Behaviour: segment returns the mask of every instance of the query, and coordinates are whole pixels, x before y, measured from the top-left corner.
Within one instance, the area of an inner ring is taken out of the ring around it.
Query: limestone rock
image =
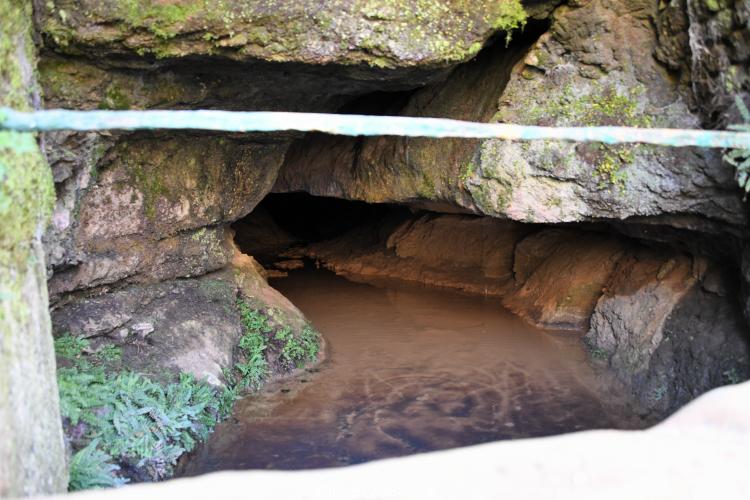
[[[665,148],[623,145],[575,144],[539,141],[525,143],[497,140],[465,141],[395,138],[344,139],[311,135],[291,148],[274,191],[303,190],[314,194],[377,202],[403,202],[440,211],[460,209],[518,221],[552,223],[643,217],[671,216],[664,221],[702,232],[707,222],[729,232],[745,225],[746,215],[732,169],[722,163],[720,151],[691,148]],[[656,6],[651,2],[589,0],[558,7],[551,15],[551,28],[543,34],[530,28],[516,46],[488,48],[474,60],[455,70],[445,82],[437,83],[378,109],[378,113],[397,113],[408,116],[434,116],[480,121],[555,126],[623,125],[627,126],[700,128],[702,117],[689,109],[686,86],[678,86],[653,54],[659,43],[651,22]]]
[[[369,282],[391,280],[419,283],[481,295],[499,297],[512,285],[512,264],[514,244],[526,231],[514,223],[461,215],[441,215],[423,216],[385,224],[374,232],[384,235],[382,239],[372,239],[373,228],[354,230],[336,239],[315,244],[292,253],[314,258],[326,267],[353,280]]]
[[[41,236],[50,214],[54,196],[52,179],[47,165],[32,134],[0,131],[0,434],[0,497],[11,497],[61,493],[66,490],[67,473],[55,373],[55,360],[49,319],[44,258]],[[0,3],[0,105],[29,110],[36,100],[35,63],[36,54],[31,35],[31,2],[12,0]]]
[[[236,252],[228,269],[193,279],[167,280],[155,284],[133,285],[105,294],[73,300],[55,309],[52,316],[55,332],[88,337],[98,344],[115,344],[122,347],[122,367],[147,375],[156,380],[171,381],[178,373],[192,373],[196,378],[216,384],[223,380],[223,370],[233,367],[234,351],[243,332],[240,315],[235,306],[239,291],[250,306],[268,312],[275,320],[297,332],[309,324],[303,314],[277,291],[270,287],[260,273],[261,268],[248,256]]]
[[[55,0],[40,4],[39,24],[47,39],[63,52],[101,56],[153,56],[160,59],[204,55],[241,61],[256,59],[268,61],[314,64],[367,65],[382,68],[421,66],[440,66],[465,60],[476,54],[486,40],[497,30],[512,30],[523,25],[526,15],[518,0],[455,2],[424,1],[338,0],[320,3],[312,0],[298,2],[239,0],[206,1],[198,0],[157,2],[150,0],[87,0],[81,1]]]
[[[126,279],[142,282],[152,282],[178,277],[195,276],[224,267],[232,256],[224,223],[238,218],[251,210],[273,183],[283,149],[274,144],[256,144],[225,138],[172,136],[168,137],[131,138],[118,141],[97,164],[97,169],[85,176],[85,183],[79,177],[70,188],[75,192],[58,204],[56,215],[68,221],[64,226],[52,225],[55,229],[46,236],[53,253],[53,270],[60,268],[51,278],[50,291],[53,296],[79,289],[109,284]],[[66,163],[57,163],[58,169]]]
[[[579,330],[585,329],[596,304],[614,268],[626,248],[621,241],[606,234],[558,229],[550,229],[534,233],[516,244],[514,267],[517,288],[503,299],[503,304],[521,316],[538,325],[549,328]]]
[[[730,168],[722,164],[718,152],[708,150],[534,142],[525,144],[491,140],[483,143],[477,157],[477,168],[467,183],[474,200],[483,213],[505,215],[518,221],[561,222],[678,213],[685,215],[695,214],[736,226],[744,223],[745,215]],[[555,126],[618,125],[648,127],[698,128],[701,120],[689,110],[680,90],[676,88],[652,54],[657,42],[650,23],[652,4],[648,2],[604,2],[592,0],[558,8],[553,15],[551,29],[539,39],[522,62],[515,68],[501,99],[494,121]]]
[[[278,192],[303,190],[312,194],[375,202],[406,202],[437,211],[475,210],[464,185],[469,177],[471,163],[480,142],[473,140],[391,137],[353,138],[310,134],[290,147],[274,189]],[[356,101],[346,109],[356,113],[428,117],[444,117],[473,121],[489,121],[496,111],[497,103],[513,67],[528,46],[528,38],[539,33],[533,32],[515,40],[507,47],[502,43],[497,43],[481,52],[475,59],[456,68],[445,81],[433,84],[405,97],[394,96],[389,100]]]
[[[712,387],[740,380],[747,375],[750,358],[746,328],[743,323],[739,307],[722,299],[720,294],[726,293],[729,280],[715,269],[708,269],[705,261],[652,250],[640,250],[625,257],[619,262],[605,293],[599,298],[585,339],[595,357],[605,361],[615,375],[644,407],[660,415],[672,411]]]

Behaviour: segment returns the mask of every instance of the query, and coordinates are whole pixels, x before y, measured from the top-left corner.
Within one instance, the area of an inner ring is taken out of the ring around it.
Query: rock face
[[[105,153],[97,165],[97,176],[86,180],[87,186],[71,196],[69,202],[78,212],[73,219],[65,198],[61,199],[53,221],[53,232],[48,237],[52,253],[51,264],[65,268],[54,274],[50,282],[50,292],[55,296],[78,289],[108,284],[125,279],[142,282],[200,275],[224,267],[231,257],[221,223],[248,213],[272,184],[274,168],[280,163],[282,150],[274,144],[253,144],[239,140],[202,136],[192,138],[168,136],[123,139]],[[61,164],[56,163],[56,171],[60,172]]]
[[[719,0],[715,1],[679,0],[660,7],[655,19],[659,44],[655,53],[656,57],[680,77],[681,81],[690,87],[693,103],[699,111],[705,125],[723,127],[729,124],[743,122],[735,104],[735,95],[746,100],[750,87],[750,79],[748,69],[750,62],[750,38],[747,27],[750,16],[750,6],[744,0]]]
[[[677,213],[684,215],[694,214],[735,225],[743,224],[745,214],[733,183],[733,172],[721,163],[718,153],[704,150],[592,145],[537,142],[526,145],[500,141],[487,141],[481,147],[477,159],[476,176],[468,180],[469,190],[482,212],[504,214],[516,220],[552,222],[580,220],[597,217],[622,219],[635,216]],[[541,37],[514,73],[500,101],[496,120],[504,122],[550,125],[613,125],[694,128],[700,125],[699,117],[690,112],[684,99],[652,54],[657,41],[650,25],[652,2],[590,2],[555,10],[550,31]],[[599,49],[595,51],[588,50],[593,41]]]
[[[242,61],[255,59],[269,61],[314,64],[368,65],[383,68],[398,68],[420,66],[444,66],[465,60],[477,53],[485,41],[497,30],[511,30],[523,26],[527,17],[518,0],[451,2],[404,0],[338,0],[320,3],[312,0],[299,2],[239,0],[221,0],[217,2],[202,0],[156,2],[145,0],[75,2],[66,0],[43,3],[39,10],[42,32],[62,51],[77,54],[116,56],[121,55],[152,55],[161,59],[203,55]]]
[[[294,144],[287,155],[274,191],[305,191],[315,195],[361,200],[369,202],[405,202],[434,207],[445,210],[472,210],[472,201],[464,186],[467,168],[477,149],[478,141],[469,140],[387,137],[361,138],[333,137],[312,134]],[[528,47],[527,34],[513,40],[507,49],[502,42],[490,47],[469,63],[459,67],[444,81],[420,90],[409,96],[402,95],[378,96],[352,103],[346,110],[357,113],[413,116],[444,117],[475,121],[488,121],[493,115],[512,68]]]
[[[52,321],[56,331],[91,339],[94,350],[106,345],[115,345],[122,349],[121,367],[146,375],[157,381],[171,382],[177,374],[188,373],[213,385],[222,386],[226,384],[224,372],[233,368],[238,341],[244,332],[241,315],[236,306],[239,295],[253,309],[262,311],[288,327],[297,335],[308,325],[304,315],[290,302],[268,285],[261,273],[262,269],[251,257],[240,253],[230,244],[234,256],[226,269],[189,280],[168,280],[153,284],[132,286],[99,296],[76,300],[52,313]],[[274,377],[283,374],[273,361],[279,355],[270,351]]]
[[[0,496],[17,496],[59,493],[66,490],[67,478],[55,372],[55,363],[48,311],[48,305],[41,234],[47,222],[53,201],[52,182],[46,162],[40,152],[33,135],[0,131],[0,218],[3,222],[0,232],[0,433],[3,437],[0,441]],[[34,79],[35,49],[30,35],[31,9],[27,2],[13,0],[0,4],[0,16],[3,20],[0,30],[0,105],[29,109],[36,86]]]
[[[604,361],[644,407],[663,412],[673,411],[697,396],[707,388],[728,383],[734,383],[747,377],[750,357],[749,338],[740,310],[730,301],[722,299],[737,293],[723,274],[704,260],[666,254],[650,250],[642,250],[624,258],[618,263],[606,292],[599,298],[585,339],[596,357]]]
[[[606,285],[617,261],[621,258],[627,247],[623,242],[606,234],[584,233],[568,230],[544,230],[526,237],[516,245],[514,255],[514,273],[517,289],[503,301],[507,307],[537,324],[555,328],[579,330],[586,327],[597,299]]]
[[[374,201],[407,202],[440,209],[448,205],[483,214],[527,222],[565,222],[679,214],[678,220],[667,223],[687,225],[690,215],[731,229],[745,224],[745,212],[730,170],[716,151],[623,146],[577,145],[539,141],[528,143],[489,140],[484,142],[393,138],[344,139],[311,137],[299,144],[288,154],[275,191],[304,190],[314,194]],[[554,126],[628,125],[698,128],[702,118],[688,109],[687,88],[677,86],[653,52],[660,44],[650,22],[657,13],[654,3],[590,0],[556,8],[550,17],[550,29],[534,40],[532,30],[509,51],[501,48],[481,54],[477,59],[453,72],[447,81],[416,92],[403,104],[375,111],[415,116],[436,116],[470,120]],[[694,220],[690,227],[702,229]]]
[[[494,33],[523,27],[527,15],[517,0],[468,4],[459,3],[335,2],[324,5],[234,1],[209,6],[202,0],[176,3],[133,0],[128,2],[37,2],[37,25],[48,49],[39,68],[47,106],[86,109],[202,108],[333,111],[354,96],[378,90],[403,90],[442,78],[451,67],[475,55]],[[55,300],[66,293],[125,282],[148,283],[203,274],[226,266],[231,253],[225,245],[224,226],[251,211],[272,186],[292,136],[220,136],[204,134],[86,134],[54,133],[45,137],[59,196],[51,229],[45,236],[53,274],[49,287]]]
[[[461,215],[425,215],[415,219],[387,221],[381,226],[359,228],[336,239],[312,245],[301,251],[292,251],[291,256],[304,255],[318,260],[326,267],[353,280],[396,280],[414,282],[488,296],[503,296],[512,281],[513,248],[519,236],[528,231],[516,224]],[[372,235],[384,235],[383,240]]]

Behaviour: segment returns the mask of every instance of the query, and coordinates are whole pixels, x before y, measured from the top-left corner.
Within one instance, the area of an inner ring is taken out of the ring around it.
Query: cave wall
[[[268,6],[260,2],[225,2],[211,13],[197,0],[176,11],[136,0],[124,4],[56,1],[36,4],[36,23],[45,45],[39,71],[47,106],[86,109],[245,109],[358,112],[549,125],[619,125],[696,127],[708,120],[694,75],[708,59],[694,56],[696,36],[722,53],[721,60],[731,65],[743,64],[742,10],[727,25],[724,2],[715,9],[688,1],[661,7],[650,1],[590,0],[561,5],[557,1],[525,3],[528,19],[521,23],[514,1],[465,5],[418,4],[419,17],[391,4],[353,4],[343,11],[332,4],[305,18],[306,4]],[[714,150],[639,147],[381,137],[354,138],[282,133],[250,135],[187,133],[57,133],[44,136],[59,198],[45,239],[51,275],[49,285],[57,319],[77,310],[78,319],[61,322],[57,330],[84,323],[96,309],[75,306],[97,295],[111,296],[180,279],[194,279],[229,267],[234,255],[228,224],[249,213],[269,191],[295,191],[372,202],[396,202],[443,212],[472,213],[530,223],[621,221],[620,232],[675,244],[693,240],[694,233],[729,242],[723,250],[729,259],[738,259],[747,215],[731,171]],[[496,235],[464,239],[462,253],[446,247],[443,255],[461,255],[462,263],[443,263],[468,270],[459,289],[506,296],[505,304],[530,320],[551,327],[585,329],[593,316],[592,345],[616,360],[620,344],[605,341],[605,317],[624,304],[600,294],[627,253],[615,235],[587,232],[583,251],[567,229],[544,231],[522,238],[527,230],[508,222],[500,233],[494,222],[456,217],[468,235],[478,226]],[[414,274],[402,263],[420,259],[421,229],[439,234],[450,221],[438,217],[404,229],[387,244],[399,257],[403,276]],[[682,278],[655,324],[646,325],[649,339],[664,328],[665,317],[701,277]],[[434,267],[419,280],[436,284],[457,282]],[[670,287],[652,289],[653,272],[638,290],[644,302]],[[622,323],[614,327],[623,339],[642,326]],[[658,341],[641,353],[651,360]],[[576,251],[600,264],[591,267]],[[502,32],[526,23],[525,31]],[[289,23],[271,23],[284,13]],[[420,37],[404,39],[404,29]],[[559,258],[545,258],[555,248]]]
[[[311,327],[300,311],[267,284],[264,270],[234,247],[231,223],[250,212],[272,188],[288,146],[302,134],[221,134],[159,131],[146,133],[111,132],[53,132],[42,136],[58,195],[50,226],[44,235],[53,327],[56,336],[72,335],[85,338],[93,354],[114,346],[122,357],[109,363],[107,370],[134,370],[164,385],[180,374],[189,374],[218,388],[236,389],[228,374],[236,368],[238,344],[247,327],[238,302],[265,318],[286,337],[301,338]],[[358,96],[377,91],[403,92],[444,78],[455,65],[471,58],[496,31],[522,26],[525,18],[517,0],[450,4],[439,2],[348,2],[308,3],[196,0],[177,4],[138,0],[123,2],[78,2],[34,1],[36,28],[43,45],[38,71],[45,107],[81,109],[209,109],[332,112]],[[130,456],[112,456],[129,479],[162,478],[171,464],[161,463],[158,451],[153,458],[134,465]],[[281,353],[283,342],[270,331],[269,347],[263,354],[271,377],[290,375],[291,368]],[[87,444],[74,425],[65,419],[64,431],[75,452]],[[302,361],[299,366],[321,361],[326,349],[318,344],[316,359]]]
[[[272,10],[252,2],[227,2],[215,13],[204,12],[197,0],[178,12],[143,4],[39,2],[36,9],[37,26],[46,46],[39,69],[47,106],[83,109],[207,108],[386,113],[550,125],[589,124],[696,127],[702,120],[699,108],[690,109],[693,92],[688,68],[675,77],[674,59],[691,45],[665,28],[668,13],[688,15],[688,6],[659,8],[654,3],[592,0],[560,6],[555,2],[528,2],[527,30],[497,37],[484,51],[478,51],[500,27],[515,23],[513,4],[431,7],[414,18],[387,5],[359,10],[362,19],[351,18],[356,6],[340,14],[332,5],[303,21],[304,4]],[[250,212],[269,190],[296,191],[376,202],[393,201],[442,211],[475,213],[527,222],[570,222],[641,217],[669,226],[741,240],[746,214],[730,168],[723,164],[718,151],[561,144],[381,137],[364,139],[292,134],[241,136],[174,132],[142,134],[61,132],[46,134],[45,141],[56,182],[58,201],[45,241],[51,273],[50,288],[54,301],[65,294],[101,287],[196,276],[225,267],[232,252],[225,246],[227,224]],[[741,52],[733,26],[730,35],[711,35],[728,54]],[[420,51],[401,37],[404,23],[425,36]],[[325,44],[319,24],[329,17],[337,28]],[[289,25],[265,25],[291,8]],[[462,50],[448,55],[445,40]],[[446,17],[433,9],[455,9]],[[363,35],[371,27],[377,43]],[[266,37],[240,36],[267,31]]]
[[[0,131],[0,218],[2,222],[0,233],[0,436],[0,497],[60,493],[66,490],[67,474],[55,375],[55,362],[48,309],[44,251],[41,242],[41,236],[49,216],[53,201],[52,181],[47,164],[32,134]],[[38,102],[38,88],[35,81],[35,49],[31,36],[31,9],[29,3],[21,0],[9,0],[0,5],[0,105],[29,110]]]
[[[707,390],[750,378],[750,329],[745,322],[739,300],[739,278],[719,260],[696,256],[671,247],[624,237],[605,225],[591,226],[546,227],[475,216],[426,212],[393,220],[389,218],[354,229],[334,239],[295,247],[283,253],[281,258],[312,258],[320,265],[352,280],[370,283],[408,282],[453,290],[494,300],[538,327],[581,333],[595,366],[621,386],[629,396],[636,412],[648,421],[657,421]],[[255,233],[247,225],[246,239],[266,233]]]
[[[691,148],[592,145],[539,141],[525,143],[499,140],[472,141],[379,137],[369,139],[311,136],[294,146],[286,158],[275,191],[303,190],[313,194],[377,202],[405,202],[446,211],[446,207],[520,221],[552,223],[646,216],[650,218],[672,216],[664,223],[698,230],[740,232],[747,216],[731,170],[722,163],[719,151]],[[382,109],[384,113],[551,126],[621,125],[647,127],[698,127],[702,123],[699,108],[690,109],[692,91],[688,81],[682,83],[654,54],[661,45],[653,24],[662,13],[654,1],[591,0],[559,6],[545,19],[549,26],[543,34],[529,29],[505,50],[501,43],[494,54],[489,50],[453,72],[447,81],[415,92],[400,110]]]

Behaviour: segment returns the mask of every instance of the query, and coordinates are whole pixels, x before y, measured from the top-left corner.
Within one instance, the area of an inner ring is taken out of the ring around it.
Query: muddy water
[[[571,334],[549,333],[529,327],[493,302],[429,289],[381,288],[353,283],[322,271],[301,271],[271,283],[296,304],[325,336],[329,344],[329,358],[319,369],[295,381],[271,384],[260,393],[238,401],[232,418],[219,426],[213,436],[182,466],[182,475],[193,475],[223,469],[296,469],[338,466],[382,458],[514,438],[549,435],[585,429],[621,426],[603,400],[604,391],[589,367],[579,339]]]

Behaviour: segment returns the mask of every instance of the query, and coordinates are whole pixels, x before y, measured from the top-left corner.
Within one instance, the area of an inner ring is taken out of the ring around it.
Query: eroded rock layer
[[[717,260],[696,257],[664,245],[654,246],[623,237],[607,227],[544,227],[466,215],[426,213],[407,215],[397,213],[329,240],[305,245],[287,239],[289,250],[281,253],[281,259],[306,257],[352,280],[374,283],[397,281],[424,284],[497,299],[501,304],[539,327],[583,333],[593,360],[620,382],[649,419],[672,411],[708,389],[750,377],[750,337],[736,298],[738,281]],[[263,229],[246,222],[244,238],[250,242],[270,232],[280,232],[266,215]]]

